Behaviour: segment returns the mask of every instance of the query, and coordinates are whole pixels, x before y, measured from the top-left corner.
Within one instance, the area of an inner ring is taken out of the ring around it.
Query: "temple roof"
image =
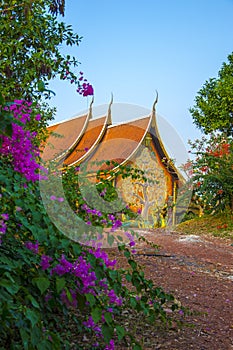
[[[70,166],[80,162],[86,158],[95,148],[101,140],[105,131],[106,131],[107,126],[108,122],[108,117],[105,116],[97,119],[90,120],[86,129],[85,132],[80,139],[80,140],[72,150],[72,151],[65,159],[63,164],[66,165]]]
[[[86,162],[87,166],[87,170],[94,173],[98,170],[109,169],[113,169],[114,165],[106,165],[105,161],[113,161],[121,165],[131,161],[148,134],[150,134],[151,138],[160,157],[171,174],[177,179],[179,173],[173,164],[172,164],[161,139],[156,122],[155,107],[156,100],[153,106],[152,112],[148,115],[131,121],[113,125],[111,125],[111,113],[110,104],[107,115],[95,119],[91,119],[91,107],[88,113],[63,122],[57,123],[47,128],[52,132],[47,141],[42,157],[44,161],[58,160],[61,167],[76,165]],[[53,133],[59,134],[61,137],[56,137]]]
[[[47,161],[57,159],[65,156],[74,146],[74,145],[78,143],[86,128],[88,124],[89,116],[88,114],[78,117],[62,122],[57,123],[48,127],[48,131],[51,132],[46,142],[42,155],[42,160]]]
[[[113,161],[122,164],[131,159],[133,155],[137,150],[140,145],[143,141],[146,133],[150,126],[151,120],[151,116],[147,116],[133,121],[116,125],[112,125],[108,127],[104,136],[93,155],[88,159],[89,164],[88,168],[91,168],[92,171],[99,169],[113,168],[113,166],[106,166],[105,161]],[[95,166],[96,162],[102,163],[98,166]]]

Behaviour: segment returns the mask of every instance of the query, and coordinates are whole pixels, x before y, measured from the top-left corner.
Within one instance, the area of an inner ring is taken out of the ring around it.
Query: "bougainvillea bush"
[[[31,105],[20,99],[7,106],[2,102],[0,114],[13,125],[7,130],[3,130],[1,135],[0,166],[0,203],[1,207],[0,220],[0,310],[1,317],[0,328],[0,349],[101,349],[109,350],[115,348],[116,343],[127,342],[134,350],[142,348],[133,335],[118,321],[124,309],[133,310],[153,322],[159,319],[168,320],[166,311],[169,305],[171,310],[178,309],[173,296],[165,293],[162,289],[153,285],[152,281],[145,279],[144,274],[135,261],[133,249],[135,244],[133,236],[128,232],[129,244],[118,246],[128,260],[128,269],[116,269],[116,260],[111,260],[104,249],[84,246],[67,238],[52,223],[42,203],[39,188],[39,180],[46,182],[47,172],[39,163],[39,155],[37,134],[33,126],[32,130],[28,127],[37,123],[40,130],[41,115]],[[88,219],[95,225],[98,214],[90,211],[84,206],[82,210],[88,214]],[[70,324],[80,340],[74,344]],[[108,223],[116,224],[116,220],[109,216]],[[107,188],[100,190],[100,196],[106,194]],[[64,199],[54,196],[51,201]],[[69,183],[73,175],[65,180]],[[122,226],[119,218],[117,226]],[[126,287],[126,281],[132,287]],[[118,213],[111,213],[116,217]],[[37,174],[39,169],[42,175]]]
[[[194,142],[190,142],[192,152],[195,158],[186,164],[185,168],[189,173],[195,188],[195,192],[202,201],[207,212],[215,212],[219,210],[228,210],[233,211],[233,145],[232,138],[221,133],[213,133],[208,136]]]

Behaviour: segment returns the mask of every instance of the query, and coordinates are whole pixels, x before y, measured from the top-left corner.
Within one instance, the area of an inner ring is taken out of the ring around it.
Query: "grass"
[[[205,215],[201,217],[196,217],[192,219],[185,221],[181,223],[176,226],[175,230],[184,234],[211,235],[216,237],[225,238],[231,239],[233,243],[233,213],[227,212],[223,212],[213,215]]]

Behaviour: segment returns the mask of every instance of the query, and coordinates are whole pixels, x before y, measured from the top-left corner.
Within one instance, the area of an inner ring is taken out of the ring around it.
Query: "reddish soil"
[[[191,349],[200,350],[233,350],[233,249],[232,242],[229,240],[206,236],[185,236],[175,232],[171,232],[164,230],[149,231],[143,232],[144,237],[150,241],[159,245],[160,249],[157,253],[149,246],[144,243],[137,243],[137,249],[136,260],[145,267],[146,276],[154,281],[155,285],[163,287],[166,292],[171,293],[181,302],[183,306],[187,307],[196,312],[185,319],[189,326],[180,328],[174,323],[173,330],[154,332],[143,330],[144,336],[144,345],[143,349],[147,350],[151,349],[172,350],[187,350]]]

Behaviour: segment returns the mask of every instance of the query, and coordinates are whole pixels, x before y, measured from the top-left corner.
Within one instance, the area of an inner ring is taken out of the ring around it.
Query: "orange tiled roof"
[[[54,136],[56,135],[51,134],[46,141],[46,145],[43,151],[42,156],[42,160],[47,161],[52,160],[68,152],[71,147],[79,140],[84,131],[86,123],[88,122],[88,115],[82,115],[84,116],[77,117],[64,122],[61,122],[54,125],[48,127],[48,131],[53,132],[59,135],[59,137]]]
[[[100,169],[104,169],[108,168],[105,163],[108,160],[112,160],[120,164],[124,163],[127,160],[129,160],[142,142],[147,131],[150,125],[151,118],[152,117],[149,116],[133,121],[126,123],[108,127],[104,136],[95,152],[89,160],[88,167],[90,172],[94,172]],[[101,165],[96,165],[96,162],[101,162]]]
[[[82,160],[85,157],[92,152],[95,146],[100,140],[107,126],[107,117],[106,116],[96,119],[90,120],[86,129],[85,132],[76,146],[66,158],[64,161],[63,165],[71,165]]]

